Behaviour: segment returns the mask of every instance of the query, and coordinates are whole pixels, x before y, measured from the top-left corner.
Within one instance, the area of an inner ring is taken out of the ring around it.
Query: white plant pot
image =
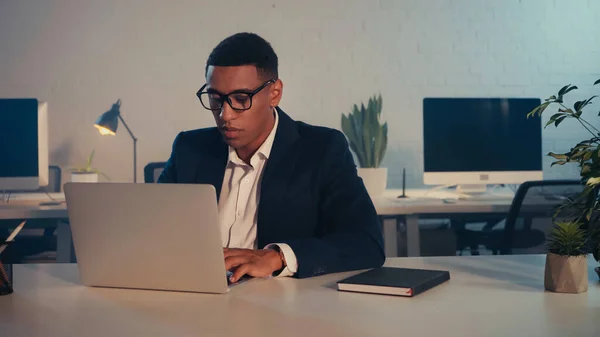
[[[98,174],[96,173],[84,172],[72,172],[71,175],[71,182],[80,183],[80,182],[87,183],[97,183],[98,181]]]
[[[358,168],[358,175],[361,177],[368,192],[371,197],[377,197],[383,195],[386,189],[387,185],[387,168]]]

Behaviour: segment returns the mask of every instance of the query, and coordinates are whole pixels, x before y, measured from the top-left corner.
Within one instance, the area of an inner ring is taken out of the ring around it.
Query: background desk
[[[74,255],[70,227],[68,223],[68,213],[65,203],[57,206],[40,206],[40,202],[46,202],[51,201],[50,197],[43,193],[28,193],[13,195],[9,204],[0,203],[0,220],[25,219],[52,219],[56,220],[57,252],[56,257],[58,262],[72,262]],[[64,200],[64,195],[59,193],[50,193],[50,196],[59,200]]]
[[[227,294],[217,295],[135,290],[88,288],[79,284],[77,264],[15,265],[15,293],[0,298],[0,330],[3,336],[19,337],[34,336],[237,336],[361,336],[529,336],[533,337],[600,336],[600,285],[592,268],[597,263],[589,258],[589,291],[581,294],[560,294],[545,292],[543,288],[544,256],[537,255],[513,256],[432,257],[422,258],[393,258],[386,261],[387,266],[445,269],[451,271],[450,281],[413,298],[338,292],[334,282],[358,272],[333,274],[301,280],[289,278],[255,280],[235,287]]]
[[[507,215],[514,194],[511,190],[499,189],[496,193],[494,198],[477,201],[465,201],[461,200],[451,203],[444,202],[442,198],[452,198],[456,196],[450,192],[431,192],[427,190],[407,190],[408,199],[397,199],[396,197],[402,193],[398,190],[387,190],[385,196],[372,198],[377,211],[382,218],[384,234],[386,256],[395,257],[399,255],[398,242],[398,233],[401,219],[405,224],[407,253],[408,256],[420,256],[419,218],[425,215],[437,215],[442,216],[462,214],[490,214]],[[49,197],[44,194],[20,194],[15,196],[12,202],[19,205],[0,205],[0,219],[25,219],[46,218],[57,219],[57,258],[58,262],[73,262],[73,252],[70,228],[67,221],[68,217],[66,205],[54,206],[39,206],[40,201],[49,201]],[[52,194],[53,198],[64,200],[64,195],[58,194]]]
[[[423,189],[416,189],[405,192],[410,198],[400,199],[396,197],[402,194],[402,190],[387,190],[384,196],[372,198],[377,212],[383,219],[383,225],[386,256],[391,257],[398,256],[398,229],[400,224],[398,216],[402,216],[405,223],[407,252],[407,256],[420,256],[419,217],[425,215],[436,215],[441,217],[460,214],[494,214],[505,216],[508,212],[515,193],[508,189],[495,189],[493,197],[469,200],[458,200],[453,192],[434,191]],[[536,205],[531,205],[529,210],[533,213],[537,212]]]

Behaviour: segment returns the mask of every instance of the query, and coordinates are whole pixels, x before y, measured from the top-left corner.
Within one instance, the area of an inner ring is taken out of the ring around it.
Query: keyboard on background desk
[[[37,202],[56,201],[65,201],[65,197],[63,193],[42,193],[37,192],[33,193],[8,193],[9,204],[16,201],[24,201],[22,202],[29,201]]]
[[[488,195],[482,195],[478,196],[462,197],[458,198],[458,201],[467,202],[510,202],[513,200],[514,196],[502,195],[497,195],[492,194]]]
[[[9,205],[6,207],[19,207],[19,204],[21,207],[28,206],[62,206],[65,202],[65,197],[63,193],[42,193],[36,192],[34,193],[10,193],[5,197],[4,202],[0,202],[0,205]]]

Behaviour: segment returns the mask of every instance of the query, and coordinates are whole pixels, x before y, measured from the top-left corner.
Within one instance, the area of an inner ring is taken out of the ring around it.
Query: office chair
[[[164,169],[166,162],[149,162],[144,168],[144,182],[147,183],[155,183],[157,182],[160,175]]]
[[[546,241],[546,236],[553,226],[553,216],[557,207],[561,205],[567,198],[579,194],[585,187],[580,180],[542,180],[540,181],[529,181],[520,185],[511,204],[505,221],[490,229],[484,229],[484,235],[483,244],[495,254],[506,255],[516,253],[543,253],[547,250],[543,245]],[[543,229],[533,229],[533,218],[540,218],[540,217],[548,219],[543,224]]]

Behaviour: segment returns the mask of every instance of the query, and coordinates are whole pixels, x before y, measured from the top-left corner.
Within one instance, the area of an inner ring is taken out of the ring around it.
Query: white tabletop
[[[561,294],[545,292],[543,288],[544,256],[524,256],[503,256],[400,258],[389,259],[385,265],[418,268],[448,269],[451,274],[451,281],[412,298],[340,292],[335,289],[335,282],[356,272],[326,275],[302,280],[290,278],[256,280],[240,285],[223,295],[217,295],[118,289],[88,288],[79,284],[76,264],[15,265],[15,293],[0,298],[0,332],[2,336],[242,336],[505,336],[600,336],[600,285],[592,268],[597,263],[589,258],[589,291],[581,294]]]
[[[442,214],[465,213],[507,213],[514,197],[514,192],[508,189],[502,188],[498,188],[488,195],[480,197],[473,197],[469,199],[459,199],[457,194],[451,191],[427,189],[410,189],[406,191],[407,198],[397,198],[403,191],[395,189],[387,189],[383,196],[372,197],[373,202],[379,215],[397,215],[420,214]]]

